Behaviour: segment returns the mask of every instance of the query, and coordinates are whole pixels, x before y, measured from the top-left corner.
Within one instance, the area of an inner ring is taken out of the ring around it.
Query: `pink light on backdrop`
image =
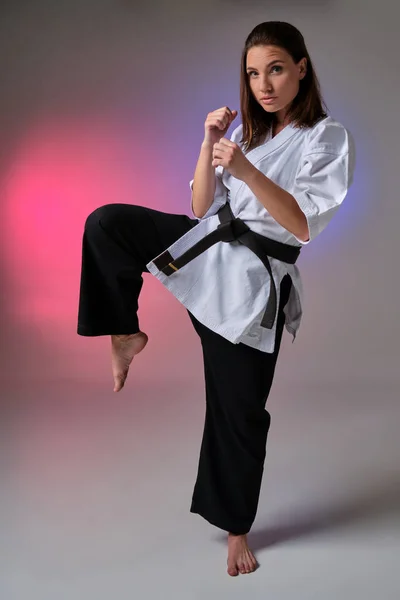
[[[98,119],[80,121],[39,123],[21,139],[5,187],[3,256],[8,289],[8,313],[19,322],[61,328],[66,316],[75,318],[78,297],[82,237],[85,219],[90,212],[101,205],[114,202],[135,203],[153,205],[151,196],[160,194],[163,178],[158,166],[159,179],[155,180],[151,173],[152,167],[147,161],[149,153],[142,145],[136,148],[135,139],[145,140],[146,136],[136,129],[133,137],[126,126]],[[152,186],[150,198],[147,180],[152,177]]]
[[[7,294],[4,299],[4,309],[9,316],[9,320],[28,330],[32,326],[49,348],[53,356],[59,355],[64,365],[67,333],[75,341],[81,259],[81,246],[84,223],[88,214],[97,207],[112,202],[135,203],[170,212],[189,213],[189,199],[188,182],[195,169],[188,168],[188,176],[182,184],[182,148],[178,143],[173,147],[167,135],[164,147],[157,139],[157,156],[149,131],[148,123],[144,121],[139,129],[136,123],[127,124],[126,120],[105,119],[96,116],[90,119],[39,122],[28,130],[20,141],[4,186],[3,223],[3,255]],[[140,305],[140,316],[146,326],[152,326],[161,308],[170,316],[169,325],[159,320],[156,325],[162,329],[161,340],[173,338],[176,345],[187,333],[190,325],[182,326],[178,333],[172,325],[182,314],[182,324],[186,322],[183,307],[148,276]],[[350,228],[353,205],[347,198],[343,207],[350,219],[339,218],[328,229],[328,235],[320,246],[328,255],[332,245],[336,244],[335,226],[343,236],[343,222]],[[316,287],[312,291],[313,304],[322,305],[318,295],[324,293]],[[181,198],[173,191],[177,180],[185,191]],[[316,252],[309,259],[323,261]],[[162,346],[153,353],[159,352],[161,358],[164,350]],[[87,349],[84,340],[80,340],[82,349]],[[82,360],[74,348],[73,355]],[[197,140],[187,144],[197,144]]]

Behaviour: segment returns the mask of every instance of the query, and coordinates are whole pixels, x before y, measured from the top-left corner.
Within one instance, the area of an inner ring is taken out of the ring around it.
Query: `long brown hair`
[[[243,134],[241,142],[244,142],[244,151],[250,150],[256,146],[264,135],[269,132],[275,119],[275,114],[265,112],[255,99],[250,88],[246,66],[247,53],[250,48],[261,45],[272,45],[281,47],[289,53],[296,64],[305,56],[307,60],[306,74],[299,83],[299,91],[291,104],[288,114],[291,123],[298,127],[311,127],[322,118],[327,116],[327,108],[320,91],[320,85],[302,35],[298,29],[286,22],[270,21],[257,25],[248,36],[242,53],[240,83],[240,104],[243,127]]]

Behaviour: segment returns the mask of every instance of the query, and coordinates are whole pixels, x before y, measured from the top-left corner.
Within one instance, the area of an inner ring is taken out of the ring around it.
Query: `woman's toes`
[[[238,575],[238,571],[236,566],[232,565],[230,565],[227,570],[228,574],[232,576],[236,576]]]
[[[251,555],[248,555],[247,558],[246,562],[247,572],[252,572],[255,570],[256,566],[256,562]]]

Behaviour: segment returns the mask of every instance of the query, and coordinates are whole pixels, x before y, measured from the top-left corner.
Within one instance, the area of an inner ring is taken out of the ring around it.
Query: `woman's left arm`
[[[305,242],[309,241],[309,232],[308,223],[303,211],[300,208],[295,198],[288,192],[276,184],[247,160],[248,164],[241,178],[274,219],[283,227],[290,232],[297,238]]]
[[[254,166],[245,156],[238,144],[226,138],[222,138],[213,148],[213,167],[221,165],[235,177],[245,182],[255,196],[263,205],[277,222],[301,241],[305,242],[309,241],[309,229],[306,217],[293,196],[275,183]]]
[[[352,182],[355,165],[355,150],[354,141],[347,131],[340,123],[331,122],[326,126],[323,121],[320,127],[313,132],[313,140],[303,153],[295,181],[288,192],[276,184],[259,170],[246,158],[239,145],[223,137],[213,148],[213,166],[221,165],[233,176],[245,182],[255,196],[277,222],[292,234],[302,244],[307,244],[323,231],[343,201]]]

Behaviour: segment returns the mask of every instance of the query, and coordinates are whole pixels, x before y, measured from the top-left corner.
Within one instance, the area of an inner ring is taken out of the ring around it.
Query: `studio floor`
[[[119,395],[112,392],[112,383],[80,381],[17,382],[8,388],[1,426],[1,600],[105,600],[126,598],[172,600],[240,598],[286,600],[399,599],[400,581],[397,563],[400,552],[400,439],[398,432],[400,410],[394,387],[373,385],[359,382],[337,382],[335,386],[298,384],[295,395],[286,380],[278,377],[268,402],[272,418],[259,511],[248,540],[260,565],[255,573],[231,577],[226,573],[227,535],[188,510],[196,472],[205,409],[202,381],[190,387],[186,382],[136,381],[132,367],[127,384]]]

